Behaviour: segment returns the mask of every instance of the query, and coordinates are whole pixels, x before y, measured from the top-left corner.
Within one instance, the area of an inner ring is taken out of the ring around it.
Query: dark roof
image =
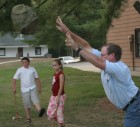
[[[24,38],[19,38],[19,36],[15,37],[14,38],[11,34],[7,33],[9,34],[5,34],[5,35],[0,37],[0,46],[22,46],[29,45],[23,41],[26,40],[24,41],[30,40],[34,40],[35,38],[31,35],[24,35]]]

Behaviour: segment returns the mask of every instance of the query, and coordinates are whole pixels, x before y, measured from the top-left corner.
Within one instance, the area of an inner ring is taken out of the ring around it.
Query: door
[[[23,49],[24,48],[20,47],[18,49],[18,55],[19,57],[23,57]]]

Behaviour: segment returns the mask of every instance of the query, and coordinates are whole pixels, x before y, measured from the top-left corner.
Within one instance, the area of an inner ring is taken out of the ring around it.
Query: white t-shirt
[[[38,78],[38,74],[35,68],[29,66],[28,68],[20,67],[22,68],[17,69],[17,70],[13,78],[13,79],[20,80],[21,84],[21,92],[25,93],[26,92],[30,90],[35,88],[36,87],[35,78]]]

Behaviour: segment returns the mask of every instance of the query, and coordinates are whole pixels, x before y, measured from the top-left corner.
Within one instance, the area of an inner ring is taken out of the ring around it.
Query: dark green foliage
[[[38,15],[39,19],[39,23],[37,31],[35,36],[37,38],[35,42],[33,42],[34,45],[45,44],[49,46],[50,51],[53,51],[53,55],[57,57],[58,56],[64,54],[67,50],[64,41],[65,40],[65,36],[56,30],[56,22],[55,22],[58,15],[62,18],[64,22],[68,25],[71,30],[88,41],[94,47],[99,49],[103,43],[106,43],[106,34],[110,25],[111,25],[112,21],[112,19],[118,17],[122,9],[120,9],[124,4],[128,0],[77,0],[79,1],[71,0],[33,0],[35,4],[31,4],[31,0],[7,0],[7,5],[0,9],[0,21],[1,19],[0,27],[0,31],[1,33],[9,31],[14,31],[12,25],[10,14],[13,6],[19,3],[23,3],[30,6],[34,7],[34,8]],[[60,54],[60,49],[62,53],[62,54]]]

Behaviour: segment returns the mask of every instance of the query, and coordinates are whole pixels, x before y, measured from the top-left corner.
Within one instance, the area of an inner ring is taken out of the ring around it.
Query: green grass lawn
[[[65,89],[67,97],[66,103],[65,106],[65,119],[66,127],[122,127],[123,125],[123,112],[119,110],[116,109],[107,99],[104,92],[100,79],[100,74],[98,73],[82,71],[77,69],[69,68],[64,67],[64,70],[66,78]],[[16,114],[14,102],[14,98],[11,87],[12,82],[12,78],[17,68],[21,66],[21,62],[17,62],[15,63],[11,63],[3,65],[0,65],[0,127],[26,127],[30,126],[35,127],[51,127],[51,122],[47,119],[47,115],[42,118],[38,118],[37,115],[38,115],[33,106],[32,111],[32,124],[30,125],[24,123],[25,116],[24,115],[24,111],[21,98],[20,89],[20,85],[18,81],[17,92],[17,105],[18,111],[22,119],[18,120],[14,122],[12,121],[12,117]],[[52,77],[54,72],[51,66],[51,61],[47,62],[48,61],[31,61],[31,65],[35,67],[39,74],[40,78],[42,82],[42,93],[40,96],[41,105],[47,109],[47,108],[51,94],[51,87]],[[135,82],[140,85],[140,81],[139,77],[133,77]]]

